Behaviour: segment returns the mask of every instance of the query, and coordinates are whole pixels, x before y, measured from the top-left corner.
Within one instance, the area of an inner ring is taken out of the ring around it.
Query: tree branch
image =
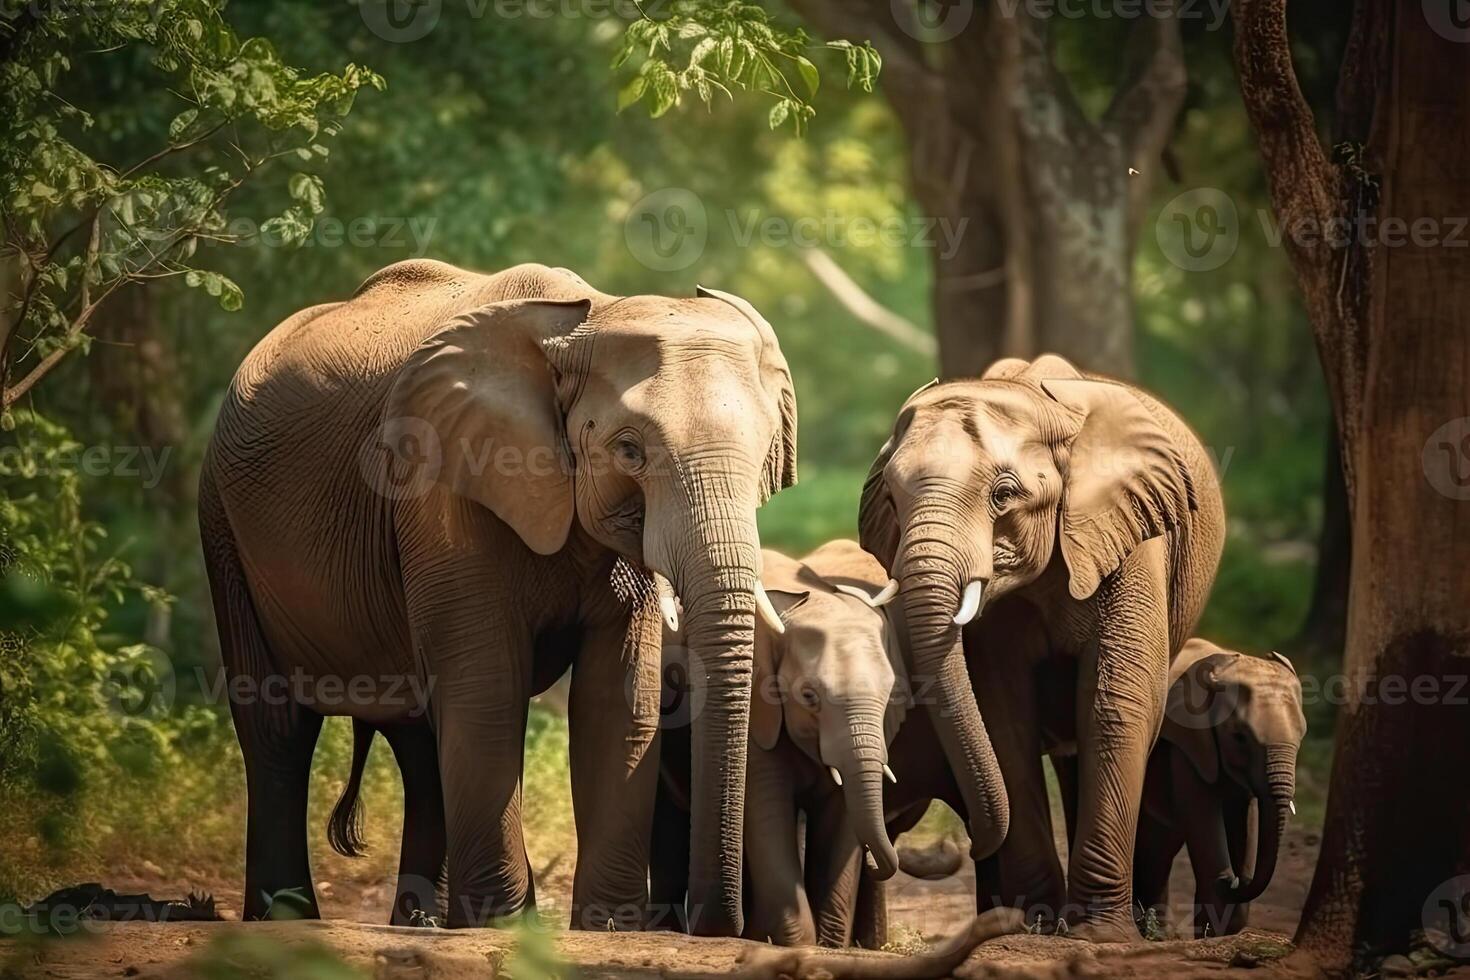
[[[1337,214],[1335,192],[1339,180],[1318,139],[1313,114],[1300,88],[1292,64],[1286,21],[1286,0],[1237,0],[1231,12],[1235,22],[1234,59],[1247,114],[1255,131],[1268,180],[1272,202],[1300,278],[1325,276],[1331,249],[1316,236],[1293,236],[1292,231],[1314,221],[1317,227]],[[1304,237],[1315,239],[1310,245],[1299,240]]]
[[[1129,184],[1129,205],[1130,227],[1137,228],[1145,211],[1155,172],[1170,138],[1187,90],[1187,75],[1175,5],[1169,1],[1161,16],[1146,16],[1131,30],[1125,58],[1122,78],[1104,118],[1104,125],[1121,140],[1127,165],[1138,173]]]
[[[935,338],[910,321],[877,302],[825,252],[817,248],[806,248],[800,252],[803,261],[819,283],[861,323],[912,350],[927,357],[934,357],[938,351]]]

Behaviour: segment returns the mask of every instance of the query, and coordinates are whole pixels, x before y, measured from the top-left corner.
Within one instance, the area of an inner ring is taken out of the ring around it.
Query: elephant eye
[[[992,487],[991,494],[992,505],[997,509],[1003,509],[1021,496],[1021,489],[1012,479],[1003,478]]]
[[[614,443],[613,448],[614,457],[620,469],[625,473],[634,474],[641,470],[644,464],[645,460],[642,448],[636,440],[628,436],[618,437]]]
[[[797,699],[802,706],[810,710],[815,710],[819,705],[820,701],[820,697],[815,687],[809,684],[800,686],[797,692]]]

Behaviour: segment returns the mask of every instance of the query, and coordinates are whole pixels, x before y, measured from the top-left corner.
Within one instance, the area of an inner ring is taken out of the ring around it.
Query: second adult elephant
[[[674,595],[656,593],[651,571],[673,585],[688,612],[683,632],[707,669],[695,680],[708,704],[695,725],[692,900],[703,905],[702,928],[727,935],[741,928],[740,846],[753,629],[758,605],[770,609],[760,589],[756,508],[796,478],[796,409],[790,376],[771,327],[747,302],[712,290],[689,299],[607,296],[566,270],[528,264],[487,276],[429,260],[382,269],[345,302],[306,309],[275,328],[245,359],[226,394],[200,476],[200,521],[226,671],[260,689],[288,677],[291,696],[231,699],[249,790],[244,917],[259,917],[279,889],[300,889],[314,915],[305,828],[307,774],[323,714],[344,714],[375,725],[399,723],[426,707],[434,735],[442,784],[451,925],[473,924],[525,908],[530,890],[519,819],[519,788],[528,697],[572,664],[570,763],[578,837],[572,924],[596,926],[646,905],[645,855],[655,786],[660,609],[674,609]],[[402,697],[410,678],[426,696],[426,705]]]
[[[1060,357],[1044,356],[1030,363],[1013,359],[998,362],[981,379],[929,384],[909,398],[870,472],[859,509],[861,541],[899,583],[916,695],[927,690],[930,714],[965,805],[976,859],[1004,847],[1015,874],[1006,887],[1010,902],[1040,903],[1069,918],[1075,934],[1101,940],[1124,940],[1137,936],[1130,908],[1133,847],[1146,762],[1161,723],[1170,661],[1194,629],[1215,574],[1226,530],[1217,479],[1199,439],[1166,407],[1135,387],[1082,373]],[[1065,880],[1054,848],[1044,780],[1034,670],[1049,655],[1078,660],[1079,834]],[[1002,644],[982,644],[971,623],[1004,596],[1021,601],[1026,613]]]

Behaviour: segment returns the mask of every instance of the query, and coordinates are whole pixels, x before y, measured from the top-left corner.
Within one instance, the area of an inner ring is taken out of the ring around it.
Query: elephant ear
[[[553,372],[541,345],[570,333],[587,318],[590,300],[571,301],[519,300],[491,304],[455,317],[415,350],[397,374],[384,409],[385,428],[409,422],[437,440],[437,451],[426,454],[429,479],[488,508],[513,529],[532,551],[545,555],[557,553],[566,542],[574,512],[572,471],[565,447],[563,415],[556,399]]]
[[[751,705],[749,726],[752,740],[763,750],[770,751],[778,741],[783,721],[783,708],[786,692],[779,686],[779,671],[785,640],[758,618],[755,631]],[[811,593],[768,589],[767,594],[784,624],[789,613],[807,601]]]
[[[1108,381],[1084,379],[1046,379],[1040,384],[1050,397],[1073,412],[1081,425],[1065,446],[1065,487],[1062,504],[1060,547],[1068,569],[1071,595],[1079,600],[1091,597],[1103,579],[1118,569],[1126,557],[1143,542],[1174,529],[1196,508],[1195,490],[1186,465],[1175,444],[1145,403],[1125,385]]]
[[[873,462],[861,492],[859,514],[859,542],[862,548],[877,559],[887,572],[894,571],[900,534],[896,510],[885,476],[885,469],[895,450],[897,437],[890,437]]]
[[[1160,737],[1178,748],[1206,783],[1214,784],[1219,779],[1219,757],[1216,728],[1220,722],[1223,709],[1218,697],[1225,688],[1217,677],[1218,657],[1205,657],[1190,667],[1169,687]]]
[[[735,308],[755,326],[760,338],[759,369],[763,389],[779,412],[780,424],[767,457],[762,494],[763,501],[780,490],[798,483],[797,464],[797,406],[793,382],[774,330],[766,319],[747,301],[736,295],[696,285],[696,296],[719,300]]]

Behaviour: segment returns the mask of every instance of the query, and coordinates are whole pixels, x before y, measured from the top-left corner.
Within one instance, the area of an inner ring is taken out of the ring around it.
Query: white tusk
[[[979,611],[983,594],[983,583],[978,580],[972,580],[965,588],[959,609],[953,619],[953,623],[960,626],[968,624],[975,618]]]
[[[885,605],[891,601],[897,594],[899,589],[899,583],[894,579],[890,579],[883,589],[876,595],[872,599],[872,604],[876,607],[880,607]]]
[[[855,597],[863,602],[870,607],[876,608],[877,604],[874,597],[861,588],[841,583],[834,583],[833,587],[837,592]]]
[[[678,611],[676,601],[673,595],[665,594],[659,596],[659,604],[664,621],[671,632],[678,632],[679,626]]]
[[[895,784],[898,782],[896,776],[890,767],[885,763],[882,770],[889,781]]]
[[[785,633],[785,627],[760,582],[756,581],[754,589],[755,601],[760,614],[768,626],[778,635]]]
[[[839,771],[834,767],[829,767],[829,771],[837,786],[841,787],[843,784],[842,778]]]
[[[1294,800],[1290,800],[1289,803],[1289,810],[1292,815],[1296,815],[1296,808]]]

